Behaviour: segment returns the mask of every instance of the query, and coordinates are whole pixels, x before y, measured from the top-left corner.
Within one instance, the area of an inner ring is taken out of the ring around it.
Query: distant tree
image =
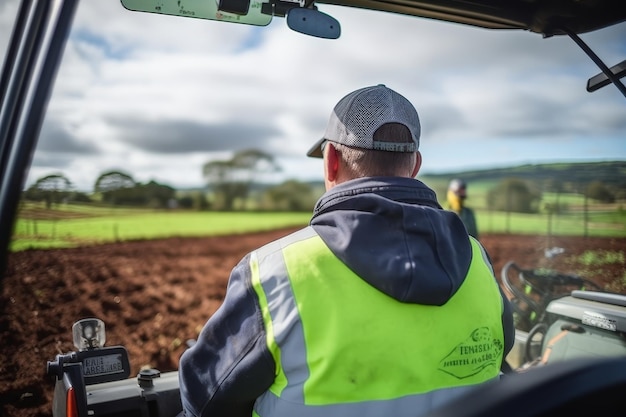
[[[170,202],[175,200],[176,190],[169,186],[157,183],[153,180],[145,184],[137,183],[132,187],[127,187],[109,191],[103,193],[103,200],[104,200],[116,205],[145,206],[156,208],[160,208],[169,207]]]
[[[265,189],[262,208],[275,211],[312,211],[319,196],[315,195],[312,187],[308,184],[293,180],[289,180],[281,184]]]
[[[546,191],[554,193],[556,198],[554,202],[547,203],[545,209],[551,213],[557,214],[566,211],[567,207],[562,205],[560,201],[560,198],[563,192],[564,193],[566,189],[566,185],[560,180],[555,178],[550,178],[545,181],[545,189]]]
[[[109,171],[100,175],[97,179],[94,185],[94,191],[100,193],[123,188],[130,188],[136,185],[136,183],[132,177],[128,174],[120,171]]]
[[[215,207],[225,210],[233,210],[237,199],[244,201],[248,197],[251,186],[255,182],[262,181],[264,177],[267,177],[279,171],[280,167],[277,165],[272,156],[261,151],[255,150],[245,150],[235,154],[230,160],[216,160],[207,162],[203,166],[203,176],[209,187],[214,191],[215,197]]]
[[[148,205],[152,207],[169,207],[170,202],[176,199],[175,198],[176,190],[169,186],[158,183],[154,181],[151,181],[146,184],[138,186],[141,195],[143,195]]]
[[[566,188],[564,182],[556,178],[548,178],[545,182],[545,190],[549,192],[553,192],[557,194],[564,192]]]
[[[24,196],[27,199],[37,201],[44,201],[47,208],[51,208],[52,204],[57,204],[67,199],[71,195],[73,186],[70,180],[62,174],[53,174],[37,179],[35,183],[25,191]]]
[[[585,196],[592,199],[599,201],[603,203],[615,203],[615,196],[607,186],[603,182],[599,181],[591,181],[587,186],[585,190]]]
[[[193,208],[199,211],[209,210],[212,206],[211,202],[207,199],[207,195],[202,191],[198,191],[193,194]]]
[[[177,201],[178,207],[185,209],[192,209],[200,211],[206,210],[210,208],[210,205],[207,199],[204,191],[200,190],[190,190],[188,191],[179,191],[176,193],[177,197]]]
[[[216,160],[206,163],[203,167],[203,175],[207,184],[214,192],[215,197],[214,199],[216,209],[232,210],[235,200],[239,197],[243,197],[244,193],[243,191],[244,185],[232,177],[235,170],[233,161]]]
[[[540,193],[531,189],[525,181],[515,178],[509,178],[502,181],[494,188],[488,191],[487,198],[487,202],[491,209],[499,211],[527,213],[533,213],[538,211],[538,203],[541,197]]]
[[[91,198],[88,194],[81,192],[76,191],[70,194],[69,200],[75,202],[87,203],[92,202]]]
[[[189,209],[193,208],[194,202],[193,196],[189,195],[186,195],[179,198],[178,199],[178,206],[181,208],[185,209]]]
[[[127,199],[128,194],[127,190],[135,187],[136,183],[130,175],[120,171],[109,171],[100,175],[97,179],[94,185],[94,192],[102,194],[102,200],[114,204],[120,204],[118,199]]]

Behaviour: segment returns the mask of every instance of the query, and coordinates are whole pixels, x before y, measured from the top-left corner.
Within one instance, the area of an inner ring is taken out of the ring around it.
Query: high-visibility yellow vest
[[[276,378],[269,390],[256,400],[253,415],[262,417],[355,416],[417,416],[420,410],[428,411],[448,399],[466,392],[468,388],[498,377],[503,356],[502,301],[497,284],[480,246],[471,238],[473,257],[465,282],[444,306],[429,306],[399,302],[376,289],[355,274],[333,254],[312,228],[308,227],[293,235],[270,244],[254,252],[251,257],[252,285],[258,296],[267,333],[267,345],[276,363]]]

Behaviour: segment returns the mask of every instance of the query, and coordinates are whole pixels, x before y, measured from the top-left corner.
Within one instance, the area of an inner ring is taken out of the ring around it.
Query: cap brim
[[[326,139],[322,138],[311,147],[307,154],[308,157],[319,158],[323,158],[323,154],[321,146]]]

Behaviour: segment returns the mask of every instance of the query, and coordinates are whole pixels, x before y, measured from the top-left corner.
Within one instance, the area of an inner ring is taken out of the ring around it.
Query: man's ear
[[[328,142],[326,146],[327,150],[326,149],[325,168],[326,176],[327,180],[333,183],[337,180],[339,167],[339,158],[336,150],[332,142]]]
[[[415,165],[413,169],[412,175],[411,177],[415,179],[421,167],[422,161],[421,153],[418,150],[416,153],[416,158]]]

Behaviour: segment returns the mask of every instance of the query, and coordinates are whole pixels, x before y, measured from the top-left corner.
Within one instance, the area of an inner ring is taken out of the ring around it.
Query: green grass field
[[[545,213],[539,214],[530,214],[512,213],[508,215],[502,212],[477,211],[477,222],[481,233],[514,233],[548,235],[575,236],[586,236],[609,237],[613,236],[622,237],[626,236],[626,214],[589,213],[586,219],[583,213],[563,214],[559,215],[555,214],[551,215]]]
[[[507,213],[489,210],[487,202],[487,196],[490,190],[497,185],[497,181],[485,181],[472,182],[468,188],[468,195],[467,206],[473,208],[476,214],[479,229],[480,233],[521,233],[528,234],[578,236],[599,236],[603,237],[618,236],[622,237],[626,236],[626,210],[623,203],[601,204],[591,201],[585,201],[583,194],[544,192],[538,205],[541,209],[539,214]],[[441,205],[446,208],[446,199],[447,180],[427,178],[423,181],[436,191]],[[557,213],[549,214],[546,209],[549,205],[560,208]]]
[[[208,236],[243,233],[306,225],[310,219],[310,212],[250,212],[174,211],[147,209],[117,208],[103,206],[66,204],[47,209],[39,204],[26,204],[21,207],[10,248],[13,252],[33,248],[53,248],[72,247],[118,241],[160,238],[179,236]],[[590,205],[585,213],[576,196],[563,196],[563,200],[575,208],[560,214],[526,214],[489,211],[479,204],[474,205],[480,233],[501,233],[576,236],[626,236],[626,211],[617,205]]]
[[[81,207],[82,217],[65,217],[57,212],[57,217],[48,219],[19,217],[14,229],[10,250],[17,251],[34,248],[54,248],[69,247],[118,241],[160,238],[179,236],[210,236],[224,234],[246,233],[308,224],[310,213],[238,213],[183,211],[160,211],[140,209],[126,209],[114,212],[98,207],[90,211],[88,207]],[[68,212],[67,208],[58,210]]]

